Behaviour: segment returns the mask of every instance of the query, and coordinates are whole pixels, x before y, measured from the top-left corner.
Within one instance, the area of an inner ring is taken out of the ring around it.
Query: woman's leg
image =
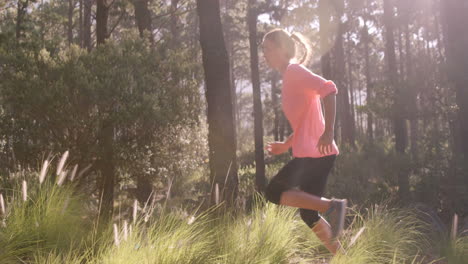
[[[334,163],[335,156],[330,156],[319,159],[309,158],[296,158],[287,163],[270,182],[266,191],[266,198],[273,203],[300,208],[301,216],[303,220],[319,237],[330,251],[335,254],[338,247],[339,243],[335,238],[339,235],[340,227],[335,224],[333,231],[327,222],[317,214],[320,212],[327,212],[333,205],[333,209],[337,208],[337,205],[340,201],[321,198],[324,191],[328,175]],[[344,216],[341,209],[341,222],[343,222]],[[298,186],[300,190],[291,188]],[[329,210],[333,212],[338,210]]]
[[[313,210],[320,212],[325,212],[329,209],[331,204],[331,200],[314,195],[300,190],[287,190],[281,194],[280,204],[293,207],[306,209]]]
[[[287,205],[302,208],[299,210],[302,220],[313,230],[317,236],[332,253],[336,254],[337,250],[340,246],[340,242],[336,239],[343,227],[346,202],[343,203],[343,200],[320,198],[323,196],[328,176],[333,166],[335,160],[335,156],[329,156],[321,158],[305,159],[304,174],[301,178],[300,190],[292,191],[291,190],[284,192],[279,203]],[[317,213],[321,212],[323,216],[330,213],[330,219],[332,226],[323,218]]]
[[[332,237],[332,233],[331,228],[329,224],[324,218],[320,217],[320,220],[316,223],[314,227],[312,227],[312,230],[322,242],[329,251],[334,255],[340,250],[344,253],[344,251],[342,247],[340,242],[337,240],[333,240]]]

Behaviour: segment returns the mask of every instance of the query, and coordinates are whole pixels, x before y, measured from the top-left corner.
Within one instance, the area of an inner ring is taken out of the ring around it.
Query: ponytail
[[[302,34],[295,32],[291,34],[291,37],[296,43],[303,47],[301,48],[303,49],[301,59],[300,57],[299,59],[297,54],[295,54],[295,57],[299,64],[306,64],[309,62],[311,55],[311,49],[310,45],[308,41]]]
[[[311,50],[309,42],[306,37],[299,33],[294,33],[290,34],[282,29],[274,29],[264,35],[264,40],[268,39],[284,50],[286,55],[289,60],[294,59],[300,64],[306,64],[310,61]],[[299,56],[298,50],[302,50],[300,58]]]

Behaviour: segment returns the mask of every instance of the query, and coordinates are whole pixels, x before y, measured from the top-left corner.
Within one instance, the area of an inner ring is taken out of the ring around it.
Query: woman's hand
[[[333,148],[332,144],[333,144],[334,137],[334,133],[333,132],[325,131],[320,138],[318,142],[317,147],[319,151],[322,155],[326,155],[331,152],[332,152]]]
[[[282,142],[269,142],[265,148],[269,153],[270,154],[277,155],[285,152],[288,151],[289,147],[286,143]]]

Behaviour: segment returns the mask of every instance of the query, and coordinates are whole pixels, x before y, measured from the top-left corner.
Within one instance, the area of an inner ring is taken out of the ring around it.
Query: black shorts
[[[323,196],[329,173],[333,167],[336,157],[336,155],[324,156],[326,157],[316,158],[307,157],[303,158],[295,158],[288,162],[270,181],[267,187],[266,194],[266,198],[270,201],[276,204],[279,204],[281,195],[284,191],[295,188],[314,195],[321,197]],[[319,217],[318,212],[312,210],[300,209],[301,217],[309,226],[313,226],[320,218]]]

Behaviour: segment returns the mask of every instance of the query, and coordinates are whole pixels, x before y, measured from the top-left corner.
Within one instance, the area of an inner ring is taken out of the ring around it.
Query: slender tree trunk
[[[468,130],[468,76],[467,72],[468,66],[468,36],[466,26],[468,23],[468,6],[465,0],[445,0],[440,2],[443,18],[445,24],[444,31],[447,71],[449,86],[454,92],[456,96],[456,103],[458,107],[451,128],[453,131],[452,137],[455,143],[455,147],[451,164],[456,168],[455,171],[448,180],[450,189],[453,190],[449,195],[451,211],[462,211],[467,208],[460,199],[461,192],[457,190],[456,186],[468,187],[468,177],[465,176],[468,169]]]
[[[176,45],[179,43],[180,35],[180,30],[178,30],[178,18],[176,12],[178,8],[178,4],[180,0],[171,0],[171,24],[170,26],[173,44]]]
[[[107,28],[108,21],[109,7],[107,1],[108,0],[97,0],[96,22],[96,42],[98,46],[105,43],[105,41],[108,37],[108,26]]]
[[[238,107],[238,103],[236,87],[236,81],[234,72],[235,62],[235,57],[234,40],[233,35],[236,33],[234,29],[235,28],[233,24],[231,15],[230,14],[235,6],[235,3],[227,0],[225,8],[226,9],[225,14],[220,14],[226,16],[223,26],[223,30],[225,33],[226,42],[226,47],[228,51],[230,60],[229,59],[229,63],[231,86],[231,93],[233,104],[233,112],[235,115],[234,121],[235,119],[236,135],[236,143],[237,141],[237,136],[239,132],[241,124],[240,123],[240,115]],[[178,0],[171,0],[174,2],[178,2]],[[175,26],[175,23],[172,24]]]
[[[394,20],[393,5],[390,0],[384,0],[384,14],[385,36],[385,54],[387,65],[387,70],[388,82],[394,93],[393,115],[394,115],[393,119],[395,139],[395,145],[396,151],[400,156],[404,156],[407,143],[406,128],[406,124],[404,118],[404,114],[403,110],[404,108],[401,89],[398,83],[398,77],[395,50],[395,43],[393,34],[394,30]],[[404,168],[400,167],[398,173],[398,182],[399,188],[398,190],[400,198],[404,201],[409,197],[409,181],[407,172]]]
[[[140,204],[145,204],[149,201],[151,194],[153,190],[151,181],[147,176],[142,173],[137,175],[136,176],[137,180],[136,193],[136,197]]]
[[[287,121],[282,111],[280,111],[279,116],[280,114],[279,121],[279,141],[283,142],[285,138],[285,133],[286,125]]]
[[[321,65],[322,74],[325,79],[331,79],[332,71],[330,53],[331,48],[329,32],[330,28],[330,5],[327,0],[319,0],[319,23],[320,23],[319,27],[320,43]]]
[[[101,223],[105,223],[111,219],[113,212],[113,204],[114,192],[115,176],[116,170],[114,160],[114,124],[110,121],[105,121],[101,130],[101,138],[99,143],[101,151],[101,176],[103,180],[103,184],[101,196],[102,198],[102,202],[100,214],[102,217]],[[108,38],[107,28],[109,7],[106,0],[97,0],[96,25],[96,37],[98,46],[104,44],[106,39]]]
[[[41,20],[39,24],[40,24],[40,32],[41,48],[44,48],[45,46],[45,22]],[[41,0],[41,3],[40,8],[41,12],[44,12],[44,0]]]
[[[68,0],[68,5],[69,3],[68,10],[68,28],[67,26],[68,31],[67,33],[68,39],[68,43],[70,46],[73,42],[73,18],[74,4],[73,0]]]
[[[249,34],[250,52],[250,60],[252,84],[253,94],[254,116],[255,151],[256,177],[256,188],[258,192],[263,192],[266,184],[263,139],[263,117],[260,86],[260,81],[258,61],[257,29],[257,10],[255,0],[248,0],[248,14],[247,14]]]
[[[326,79],[332,79],[332,67],[330,53],[332,45],[330,39],[329,33],[331,30],[331,25],[330,21],[331,17],[331,8],[329,0],[319,0],[318,6],[319,16],[319,30],[320,42],[321,66],[322,76]],[[340,135],[339,111],[340,103],[337,106],[337,120],[335,130],[335,138],[338,144],[339,143]]]
[[[26,14],[29,3],[29,0],[17,0],[17,8],[16,27],[16,39],[18,43],[20,40],[23,28],[23,24]]]
[[[92,23],[91,16],[92,7],[94,3],[94,0],[83,0],[84,2],[84,10],[83,14],[84,18],[83,25],[83,47],[84,47],[89,51],[91,51],[92,47],[91,34],[91,27]]]
[[[278,80],[276,72],[271,73],[271,85],[272,105],[274,113],[274,123],[273,134],[275,142],[280,140],[279,126],[280,120],[280,110],[281,112],[278,96],[279,93],[277,83]]]
[[[345,35],[347,36],[346,40],[347,46],[346,52],[347,78],[347,83],[349,84],[350,104],[350,109],[351,119],[354,124],[359,116],[359,114],[356,114],[355,107],[356,104],[354,87],[353,82],[353,77],[352,73],[353,73],[351,62],[353,61],[351,49],[351,45],[350,32],[349,32]]]
[[[468,12],[468,6],[464,0],[445,0],[441,1],[442,9],[445,14],[446,31],[445,36],[447,40],[446,52],[449,82],[454,88],[456,95],[456,100],[458,107],[458,120],[460,123],[460,135],[464,135],[461,138],[461,148],[466,161],[465,164],[468,164],[468,139],[465,135],[468,135],[468,75],[466,70],[468,69],[468,53],[467,49],[468,45],[468,34],[465,34],[468,21],[467,10]]]
[[[149,39],[152,44],[153,42],[152,28],[151,21],[151,16],[150,12],[148,8],[148,0],[133,0],[132,2],[134,6],[135,10],[135,17],[137,25],[140,35],[140,37],[144,38],[144,31],[148,31],[149,35]]]
[[[367,25],[367,20],[364,20],[364,26],[362,32],[362,36],[364,47],[364,58],[365,62],[364,69],[365,67],[366,89],[366,103],[368,107],[367,116],[367,134],[371,144],[372,144],[374,140],[373,125],[372,102],[372,88],[371,84],[372,82],[370,74],[370,69],[369,58],[370,54],[369,49],[369,35]]]
[[[419,129],[418,126],[418,111],[417,90],[416,86],[413,80],[414,78],[411,51],[411,43],[409,25],[409,11],[403,9],[403,22],[404,28],[405,46],[406,60],[405,58],[406,70],[406,80],[407,88],[409,92],[409,105],[410,129],[410,149],[412,156],[413,160],[417,161],[419,159],[418,154],[419,153],[418,148]]]
[[[116,168],[114,160],[114,132],[113,125],[110,121],[105,121],[101,130],[101,136],[99,141],[101,158],[100,159],[100,169],[102,180],[102,184],[100,198],[101,196],[102,201],[100,209],[100,226],[105,225],[112,219],[113,211],[113,205],[115,178],[116,172]]]
[[[341,125],[341,135],[344,143],[349,145],[354,148],[355,146],[355,125],[354,121],[352,117],[349,96],[348,86],[345,81],[346,70],[345,66],[345,56],[343,40],[343,36],[345,33],[345,26],[342,22],[339,22],[337,35],[335,41],[335,57],[335,79],[337,82],[340,91],[337,98],[339,113],[338,111],[339,116],[338,119]],[[334,2],[337,3],[336,10],[337,10],[336,21],[340,21],[343,15],[344,1]]]
[[[200,42],[202,50],[203,65],[205,74],[207,106],[209,155],[210,159],[210,175],[213,185],[211,191],[211,198],[213,203],[216,198],[216,191],[215,186],[219,186],[220,200],[224,200],[232,205],[238,193],[238,187],[234,117],[232,106],[231,89],[231,84],[229,76],[229,60],[223,36],[220,14],[219,1],[215,1],[197,0],[197,10],[199,18],[200,34]]]
[[[78,39],[80,47],[82,48],[84,47],[83,34],[84,36],[83,27],[83,1],[85,0],[79,0],[79,24]]]

